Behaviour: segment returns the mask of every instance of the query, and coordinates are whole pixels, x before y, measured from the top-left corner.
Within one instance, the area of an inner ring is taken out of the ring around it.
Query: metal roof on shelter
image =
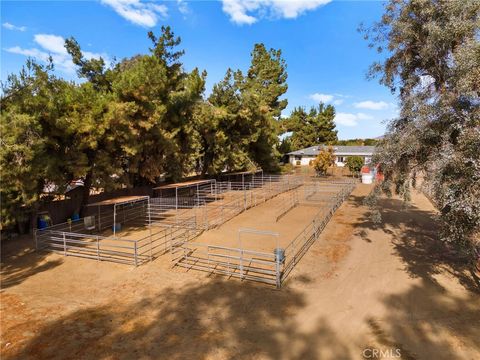
[[[118,197],[101,201],[89,204],[86,206],[99,206],[114,205],[118,205],[140,201],[149,199],[149,196],[120,196],[122,197]]]
[[[194,180],[183,182],[168,184],[153,188],[153,190],[159,190],[184,188],[185,187],[190,187],[202,184],[210,183],[216,181],[213,179],[209,179],[205,180]]]
[[[254,174],[259,173],[264,171],[261,169],[257,169],[259,170],[245,171],[234,172],[226,173],[221,173],[220,176],[232,176],[241,175]]]

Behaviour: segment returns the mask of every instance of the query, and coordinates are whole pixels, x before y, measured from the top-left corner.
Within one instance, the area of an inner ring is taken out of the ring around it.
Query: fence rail
[[[275,285],[279,284],[280,279],[278,270],[280,265],[274,254],[244,249],[199,243],[185,243],[178,247],[172,254],[176,265],[187,268],[234,277],[245,280],[251,280],[265,283]]]
[[[315,202],[319,209],[310,223],[283,249],[276,248],[274,252],[260,252],[238,247],[228,247],[210,244],[185,242],[179,243],[174,252],[172,252],[175,265],[191,269],[220,274],[245,280],[250,280],[275,285],[278,289],[289,275],[295,266],[319,236],[337,209],[349,195],[355,186],[355,182],[340,182],[335,185],[336,194],[328,201],[316,202],[317,198],[309,202]],[[307,196],[311,196],[322,192],[323,187],[315,186],[316,192],[309,192]],[[290,194],[286,194],[286,198],[295,200],[296,188]],[[285,200],[285,209],[291,204],[291,200]]]
[[[193,239],[203,231],[221,225],[243,211],[299,186],[301,182],[297,176],[271,176],[253,177],[250,182],[219,182],[192,187],[193,196],[187,196],[171,198],[150,198],[144,201],[118,206],[114,212],[99,211],[89,217],[91,221],[87,223],[86,219],[58,224],[34,232],[37,249],[51,250],[67,256],[74,256],[138,265],[170,251],[174,251],[178,246]],[[120,223],[131,229],[145,231],[146,235],[140,239],[126,238],[117,227]],[[113,229],[118,233],[109,236]]]

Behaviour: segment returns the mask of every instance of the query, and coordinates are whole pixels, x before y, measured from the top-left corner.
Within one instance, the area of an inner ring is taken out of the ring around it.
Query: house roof
[[[364,155],[371,156],[375,150],[375,146],[333,146],[334,151],[335,155]],[[288,153],[287,155],[308,156],[317,156],[321,148],[327,147],[324,145],[317,145],[313,146]]]

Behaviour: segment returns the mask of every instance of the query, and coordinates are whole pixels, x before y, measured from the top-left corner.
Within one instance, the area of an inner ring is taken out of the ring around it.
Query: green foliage
[[[64,136],[64,126],[59,119],[66,110],[68,102],[63,93],[70,91],[72,85],[63,80],[57,78],[50,73],[51,65],[42,66],[29,59],[26,65],[18,75],[10,75],[6,83],[1,85],[3,93],[2,100],[0,130],[2,134],[0,152],[0,166],[2,170],[1,193],[1,204],[2,226],[11,226],[20,212],[25,213],[38,205],[43,188],[50,183],[54,183],[61,188],[65,183],[65,179],[72,176],[65,165],[65,160],[68,156],[70,135]]]
[[[277,150],[278,140],[278,121],[281,111],[286,107],[287,101],[279,98],[287,91],[286,80],[287,76],[285,63],[279,50],[267,50],[263,44],[256,44],[252,53],[251,65],[245,77],[240,70],[234,71],[228,69],[224,79],[220,82],[215,84],[207,103],[201,105],[196,111],[196,126],[201,152],[199,166],[203,174],[217,174],[224,170],[242,170],[253,167],[260,167],[267,171],[275,170],[279,154]]]
[[[282,98],[287,89],[286,65],[279,50],[267,50],[263,44],[256,44],[251,55],[251,64],[245,76],[239,71],[228,70],[224,80],[215,85],[208,100],[203,99],[206,75],[197,69],[190,72],[184,70],[181,59],[184,52],[178,48],[182,40],[175,36],[170,27],[162,27],[158,37],[149,31],[148,36],[152,43],[149,53],[124,59],[108,68],[103,59],[87,59],[77,41],[72,37],[65,42],[65,47],[77,69],[78,76],[86,80],[78,85],[52,76],[53,65],[41,66],[30,60],[19,75],[11,75],[3,86],[1,116],[2,146],[0,151],[0,164],[2,168],[2,226],[9,226],[29,209],[35,212],[44,196],[44,187],[49,186],[62,194],[69,181],[80,179],[85,183],[82,204],[87,204],[91,188],[109,190],[117,187],[155,184],[162,177],[174,180],[193,173],[216,174],[226,170],[242,170],[261,166],[267,171],[275,169],[279,154],[277,150],[280,114],[287,104],[287,100]]]
[[[361,169],[364,164],[364,160],[362,157],[358,156],[349,156],[346,161],[346,165],[350,171],[352,173],[356,173],[360,172]]]
[[[252,161],[267,171],[271,171],[276,170],[279,153],[277,151],[279,128],[278,122],[280,118],[281,112],[287,105],[287,99],[280,99],[286,92],[288,87],[286,83],[287,75],[285,62],[281,55],[281,50],[277,50],[273,49],[267,50],[263,44],[255,44],[251,57],[251,65],[244,80],[240,86],[242,97],[243,108],[244,114],[250,117],[253,121],[253,128],[255,132],[249,145],[248,151]]]
[[[322,148],[319,152],[313,163],[314,168],[316,171],[318,175],[326,175],[327,172],[329,167],[335,164],[335,158],[334,151],[333,147],[330,146]]]
[[[331,143],[337,141],[337,132],[335,129],[334,117],[335,119],[335,108],[331,105],[318,104],[320,105],[317,107],[311,107],[308,113],[303,107],[295,108],[288,119],[283,120],[283,127],[285,132],[293,132],[289,140],[289,141],[293,149],[299,149],[326,143]]]
[[[381,51],[388,49],[388,56],[384,62],[372,64],[370,75],[380,75],[380,82],[399,94],[400,108],[400,117],[391,122],[385,138],[380,142],[375,162],[380,162],[386,179],[394,183],[396,191],[408,199],[412,177],[419,174],[423,177],[423,190],[427,191],[439,208],[442,227],[442,238],[455,246],[471,251],[473,240],[480,230],[480,162],[478,154],[480,147],[480,46],[478,39],[480,20],[480,2],[473,0],[456,0],[440,2],[391,0],[386,5],[383,19],[371,29],[365,31],[366,38],[371,40],[371,46]]]
[[[283,138],[279,145],[278,150],[280,154],[286,154],[290,152],[294,151],[291,141],[290,137],[287,137]]]
[[[291,163],[287,163],[285,164],[280,166],[280,173],[283,174],[290,174],[294,171],[294,167]]]
[[[357,139],[339,140],[335,141],[332,145],[349,146],[375,146],[380,141],[376,139],[372,139],[366,138],[368,139]]]

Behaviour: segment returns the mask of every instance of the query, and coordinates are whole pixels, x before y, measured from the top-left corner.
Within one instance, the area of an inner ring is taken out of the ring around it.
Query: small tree
[[[335,161],[335,157],[333,147],[329,146],[328,148],[323,148],[319,153],[314,161],[313,165],[318,175],[324,175],[328,172],[327,171],[330,166],[334,165]]]
[[[352,174],[357,174],[361,169],[364,164],[364,161],[362,157],[358,156],[349,156],[346,161],[346,165]]]

